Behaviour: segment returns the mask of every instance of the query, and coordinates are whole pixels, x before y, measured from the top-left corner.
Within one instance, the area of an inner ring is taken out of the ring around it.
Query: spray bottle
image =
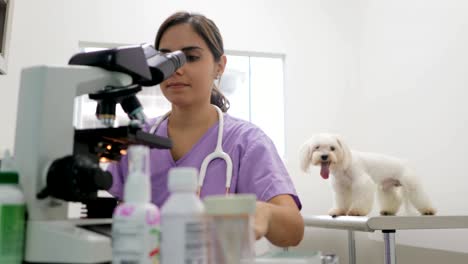
[[[129,168],[127,180],[124,187],[124,201],[115,209],[113,217],[112,236],[112,244],[113,264],[122,264],[126,263],[137,264],[155,264],[159,263],[159,234],[160,216],[158,207],[150,202],[151,193],[149,165],[149,148],[145,146],[135,145],[128,148],[128,156]]]
[[[8,150],[4,154],[0,170],[0,263],[5,264],[18,264],[22,263],[23,256],[25,219],[25,200],[22,192],[18,185],[19,181],[19,177],[15,167],[14,162]]]

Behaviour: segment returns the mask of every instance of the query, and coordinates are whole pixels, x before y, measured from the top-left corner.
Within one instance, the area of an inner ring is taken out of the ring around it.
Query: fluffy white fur
[[[346,215],[359,216],[368,215],[372,209],[374,201],[374,195],[376,191],[381,215],[395,215],[405,200],[411,204],[423,215],[434,215],[436,211],[412,170],[402,161],[396,158],[377,154],[351,151],[339,136],[328,134],[319,134],[309,139],[302,147],[300,153],[301,169],[306,173],[311,165],[321,166],[321,174],[325,179],[332,173],[331,181],[334,194],[334,207],[329,211],[329,215],[334,216]]]

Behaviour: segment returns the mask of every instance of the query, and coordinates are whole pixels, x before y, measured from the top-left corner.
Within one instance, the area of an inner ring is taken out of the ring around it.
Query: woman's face
[[[160,52],[170,52],[178,50],[182,50],[186,54],[187,62],[180,68],[169,78],[160,84],[162,92],[167,99],[174,105],[182,107],[209,104],[214,78],[224,70],[225,58],[221,58],[220,62],[215,62],[213,56],[204,40],[193,30],[190,24],[181,24],[171,27],[164,33],[160,41],[159,48]]]

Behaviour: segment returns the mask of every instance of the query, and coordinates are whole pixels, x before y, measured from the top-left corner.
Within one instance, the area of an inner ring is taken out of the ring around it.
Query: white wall
[[[294,157],[293,152],[305,135],[327,130],[337,131],[343,135],[352,147],[361,150],[386,153],[405,158],[418,171],[441,215],[467,215],[468,209],[464,197],[468,190],[464,164],[468,161],[467,141],[465,135],[467,131],[468,108],[465,102],[467,97],[468,71],[468,3],[464,1],[425,1],[421,0],[401,1],[362,0],[354,3],[346,10],[343,3],[330,9],[330,22],[332,17],[345,42],[342,55],[348,51],[355,55],[341,56],[346,68],[341,73],[337,67],[332,71],[335,78],[343,81],[335,86],[317,87],[305,96],[306,91],[296,95],[290,102],[297,107],[296,115],[304,105],[300,105],[301,98],[308,97],[311,101],[303,116],[310,116],[310,124],[301,130],[300,124],[290,119],[288,125],[296,124],[295,131],[288,129],[286,135],[294,135],[287,144],[290,148],[290,157]],[[397,241],[410,247],[398,247],[399,263],[468,263],[468,232],[464,230],[437,230],[433,231],[406,231],[397,233]],[[330,205],[330,196],[316,169],[312,172],[312,179],[296,178],[297,186],[304,195],[305,212],[316,213],[324,212]],[[367,234],[359,234],[358,257],[366,259],[366,263],[382,262],[382,244],[368,239]],[[319,231],[328,235],[324,241],[311,235],[302,243],[329,250],[336,246],[346,253],[346,245],[341,242],[337,245],[336,238],[346,239],[346,233]],[[331,97],[332,103],[326,106],[326,96]],[[456,251],[465,253],[447,253],[441,250]],[[417,248],[413,246],[440,249],[434,250]],[[300,175],[297,165],[292,170]],[[287,117],[292,117],[292,113],[287,112]]]
[[[468,8],[468,2],[452,0],[446,1],[424,0],[400,1],[372,1],[363,2],[364,17],[362,27],[360,74],[359,101],[362,130],[367,132],[364,137],[354,130],[353,140],[356,146],[374,151],[387,152],[407,158],[419,173],[441,214],[445,215],[468,214],[468,206],[463,198],[468,189],[465,172],[468,159],[467,135],[468,108],[465,101],[468,96]],[[456,231],[406,232],[401,234],[399,240],[413,245],[432,246],[441,249],[468,252],[468,231]]]
[[[238,1],[230,3],[221,3],[217,1],[171,1],[137,0],[132,1],[122,0],[104,0],[94,1],[90,0],[74,1],[46,0],[37,1],[19,0],[14,0],[16,3],[14,13],[8,76],[0,76],[0,87],[2,94],[0,101],[2,107],[1,118],[4,128],[0,132],[0,150],[12,147],[14,139],[14,129],[17,97],[20,69],[26,66],[38,64],[66,64],[71,55],[77,52],[79,41],[120,43],[128,43],[153,42],[156,31],[160,23],[170,14],[178,10],[188,10],[201,12],[214,19],[223,33],[226,43],[225,48],[231,50],[238,50],[261,51],[275,53],[286,53],[286,41],[278,32],[287,30],[282,13],[286,5],[280,1],[257,1],[252,3],[248,1]],[[238,19],[238,14],[247,19]]]
[[[17,96],[20,68],[36,64],[65,64],[70,56],[77,51],[79,41],[124,43],[152,42],[158,25],[172,12],[183,9],[202,12],[216,21],[224,36],[226,49],[278,53],[286,54],[285,76],[286,92],[286,160],[304,205],[303,213],[324,214],[331,204],[331,195],[327,183],[320,178],[316,169],[308,176],[298,170],[297,154],[299,146],[313,133],[331,131],[342,133],[351,146],[363,150],[383,152],[407,158],[421,174],[442,214],[466,213],[467,207],[460,198],[467,190],[468,183],[463,177],[463,162],[466,156],[464,148],[468,142],[463,138],[467,107],[462,105],[465,94],[467,60],[467,43],[468,7],[465,2],[452,0],[440,1],[407,0],[379,1],[374,0],[254,1],[248,0],[220,1],[88,0],[74,1],[46,0],[38,1],[16,0],[8,75],[0,77],[0,118],[2,125],[0,132],[0,150],[13,147]],[[343,263],[347,263],[346,232],[315,229],[310,228],[298,250],[318,249],[339,254]],[[400,263],[466,263],[468,255],[444,251],[402,246],[397,248]],[[358,257],[365,263],[378,263],[382,261],[382,244],[368,239],[367,234],[358,234]],[[460,249],[459,242],[446,241],[446,245]],[[430,241],[438,237],[429,234]]]
[[[467,215],[468,209],[464,197],[468,190],[464,164],[467,164],[468,152],[466,148],[468,142],[464,136],[467,131],[468,108],[464,102],[467,97],[468,41],[468,4],[464,1],[390,1],[364,0],[353,4],[358,11],[351,14],[354,19],[346,20],[347,15],[339,14],[339,8],[334,9],[337,24],[351,28],[352,36],[349,43],[357,57],[352,57],[347,71],[351,71],[348,82],[339,87],[347,90],[337,99],[342,108],[332,110],[340,117],[331,116],[332,122],[325,128],[339,131],[352,147],[362,150],[386,153],[407,159],[418,172],[436,205],[441,215]],[[446,253],[440,250],[433,250],[410,247],[399,247],[399,263],[468,263],[468,232],[464,230],[437,230],[433,231],[406,231],[397,233],[397,240],[401,244],[461,252],[465,253]],[[316,179],[305,180],[298,186],[312,193],[306,196],[307,212],[317,213],[317,206],[313,202],[329,196],[315,170]],[[367,264],[382,261],[382,244],[368,239],[366,234],[360,234],[358,245],[361,249],[357,256],[365,256]],[[329,238],[325,241],[318,242],[320,238],[307,237],[311,245],[317,243],[318,247],[333,248],[337,237],[346,238],[345,232],[327,232]],[[308,114],[316,121],[315,114],[326,109],[311,104]],[[322,96],[322,92],[313,91],[309,94],[315,104],[318,95]],[[319,132],[318,124],[306,128],[308,133]],[[345,244],[339,244],[342,250],[346,249]],[[328,199],[323,206],[329,207]],[[287,146],[295,145],[288,142]]]

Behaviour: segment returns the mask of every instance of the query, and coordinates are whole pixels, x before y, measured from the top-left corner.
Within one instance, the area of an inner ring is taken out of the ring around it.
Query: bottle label
[[[200,218],[192,216],[167,216],[161,224],[161,256],[162,264],[180,263],[189,264],[207,264],[207,240],[208,232],[206,223],[200,216]]]
[[[0,205],[0,263],[21,263],[23,255],[24,236],[25,224],[24,220],[25,216],[25,205]]]
[[[198,221],[196,222],[187,222],[185,226],[185,263],[190,264],[204,264],[206,259],[207,239],[206,240],[207,232],[207,225],[203,222]]]
[[[159,228],[159,214],[155,211],[150,210],[145,212],[141,210],[129,210],[133,205],[123,204],[118,207],[114,219],[112,231],[113,264],[159,264],[159,237],[160,233]]]

